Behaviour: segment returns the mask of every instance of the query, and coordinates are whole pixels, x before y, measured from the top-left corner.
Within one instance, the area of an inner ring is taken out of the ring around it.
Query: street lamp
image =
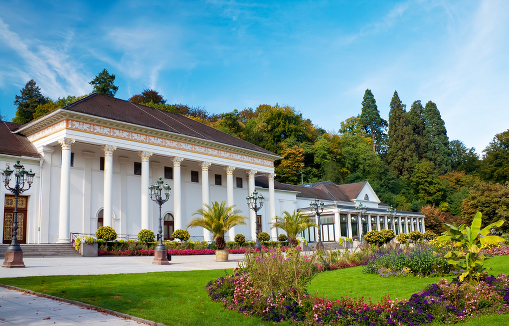
[[[367,212],[368,207],[363,205],[362,204],[361,202],[359,205],[355,207],[355,210],[359,211],[360,215],[359,222],[357,223],[359,223],[361,227],[360,228],[362,231],[360,236],[361,240],[362,241],[365,229],[364,231],[363,228],[363,214]]]
[[[387,213],[389,213],[391,215],[392,219],[391,224],[392,224],[391,226],[395,233],[395,217],[398,211],[391,206],[388,208],[387,209]]]
[[[310,205],[311,208],[315,214],[317,218],[318,224],[318,241],[316,245],[316,249],[324,248],[323,244],[321,240],[321,231],[320,216],[323,211],[324,207],[324,203],[320,201],[318,200],[320,199],[315,199],[315,201],[311,202]]]
[[[17,234],[18,228],[17,211],[18,203],[18,196],[29,189],[32,185],[35,174],[30,170],[29,172],[25,170],[23,165],[20,164],[20,161],[13,165],[15,171],[11,170],[9,165],[9,163],[4,171],[2,171],[2,178],[6,189],[15,195],[14,211],[13,216],[12,236],[11,243],[4,254],[4,261],[2,267],[10,268],[19,267],[25,267],[23,260],[23,255],[22,250],[18,242],[18,238]],[[15,187],[10,187],[11,176],[14,171],[15,179]]]
[[[246,198],[248,206],[251,209],[255,212],[255,224],[258,224],[256,222],[257,216],[257,212],[263,207],[264,197],[255,190],[254,190],[252,194]],[[256,242],[254,248],[256,249],[260,249],[261,251],[261,245],[259,241],[259,230],[257,225],[256,226]]]
[[[149,187],[150,194],[150,198],[154,201],[159,204],[159,228],[157,236],[158,243],[155,249],[154,255],[154,259],[152,264],[161,265],[167,265],[169,264],[167,252],[166,248],[163,244],[162,223],[162,214],[161,210],[163,204],[169,200],[171,188],[168,184],[163,184],[164,182],[160,176],[157,182]],[[164,196],[162,195],[164,190]]]

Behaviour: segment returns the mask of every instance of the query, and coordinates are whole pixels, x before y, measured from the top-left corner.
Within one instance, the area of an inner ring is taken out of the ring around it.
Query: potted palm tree
[[[316,224],[310,220],[308,215],[304,215],[299,211],[294,211],[291,214],[286,210],[281,217],[276,216],[275,221],[270,228],[278,228],[282,229],[287,232],[289,246],[293,247],[297,246],[298,242],[296,238],[298,234],[302,232],[308,228],[313,226],[316,227]]]
[[[218,201],[214,201],[211,206],[204,204],[204,208],[197,210],[193,215],[200,215],[189,222],[188,227],[202,227],[211,232],[216,245],[216,261],[228,261],[228,256],[229,252],[224,249],[226,245],[224,235],[228,230],[237,225],[246,225],[246,217],[239,214],[241,210],[235,210],[234,206],[227,206],[224,201],[220,203]]]

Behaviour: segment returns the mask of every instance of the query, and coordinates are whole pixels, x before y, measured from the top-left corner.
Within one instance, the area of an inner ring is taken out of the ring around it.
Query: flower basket
[[[215,251],[216,257],[216,261],[220,262],[224,262],[228,261],[229,250],[217,250]]]
[[[97,257],[98,255],[98,243],[95,241],[91,242],[93,243],[88,242],[84,237],[82,240],[81,238],[81,242],[79,250],[80,254],[84,257]]]

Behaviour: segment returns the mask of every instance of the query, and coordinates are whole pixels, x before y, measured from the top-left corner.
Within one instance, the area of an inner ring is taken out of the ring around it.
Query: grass
[[[263,323],[257,318],[243,316],[236,312],[222,308],[221,304],[210,300],[204,288],[209,281],[225,275],[225,270],[212,270],[206,271],[168,272],[136,274],[73,276],[49,276],[0,279],[0,283],[7,284],[34,291],[83,302],[170,325],[219,325],[223,326],[272,325],[273,323]],[[371,297],[375,301],[387,294],[392,298],[408,298],[412,294],[423,289],[426,284],[435,282],[440,278],[418,278],[412,277],[398,278],[394,277],[388,278],[362,273],[362,266],[318,274],[308,287],[310,294],[316,292],[332,299],[347,295],[351,297]],[[509,315],[494,315],[475,319],[458,325],[466,326],[509,325]],[[489,260],[487,265],[492,268],[491,274],[509,273],[509,256],[498,256]],[[287,322],[277,325],[289,325]]]

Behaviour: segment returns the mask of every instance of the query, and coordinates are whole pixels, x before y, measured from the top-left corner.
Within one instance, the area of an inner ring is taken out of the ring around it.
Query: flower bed
[[[505,246],[503,247],[498,247],[487,249],[480,250],[482,254],[495,256],[500,255],[509,255],[509,247]]]
[[[99,255],[130,256],[150,256],[154,255],[154,249],[137,249],[129,250],[131,249],[121,250],[103,250],[99,249]],[[211,255],[215,254],[215,250],[211,249],[168,249],[168,253],[172,255]],[[226,249],[231,254],[245,254],[249,252],[260,251],[260,250],[249,248],[239,248],[235,249]],[[261,249],[264,253],[272,249],[271,248],[266,247]],[[280,249],[285,252],[290,248],[284,247]],[[300,250],[300,246],[296,248]]]
[[[392,300],[385,296],[379,303],[346,297],[336,300],[311,296],[305,290],[306,283],[317,273],[326,269],[318,255],[303,256],[291,250],[285,253],[280,250],[270,250],[265,252],[248,254],[244,264],[231,275],[227,275],[209,283],[206,288],[212,300],[219,301],[228,309],[235,310],[244,315],[256,316],[268,321],[278,322],[287,320],[308,325],[350,325],[357,323],[364,325],[422,325],[434,321],[453,323],[482,315],[509,312],[509,278],[504,275],[486,277],[483,281],[471,283],[449,282],[444,279],[437,283],[429,285],[421,291],[412,295],[409,300]]]

